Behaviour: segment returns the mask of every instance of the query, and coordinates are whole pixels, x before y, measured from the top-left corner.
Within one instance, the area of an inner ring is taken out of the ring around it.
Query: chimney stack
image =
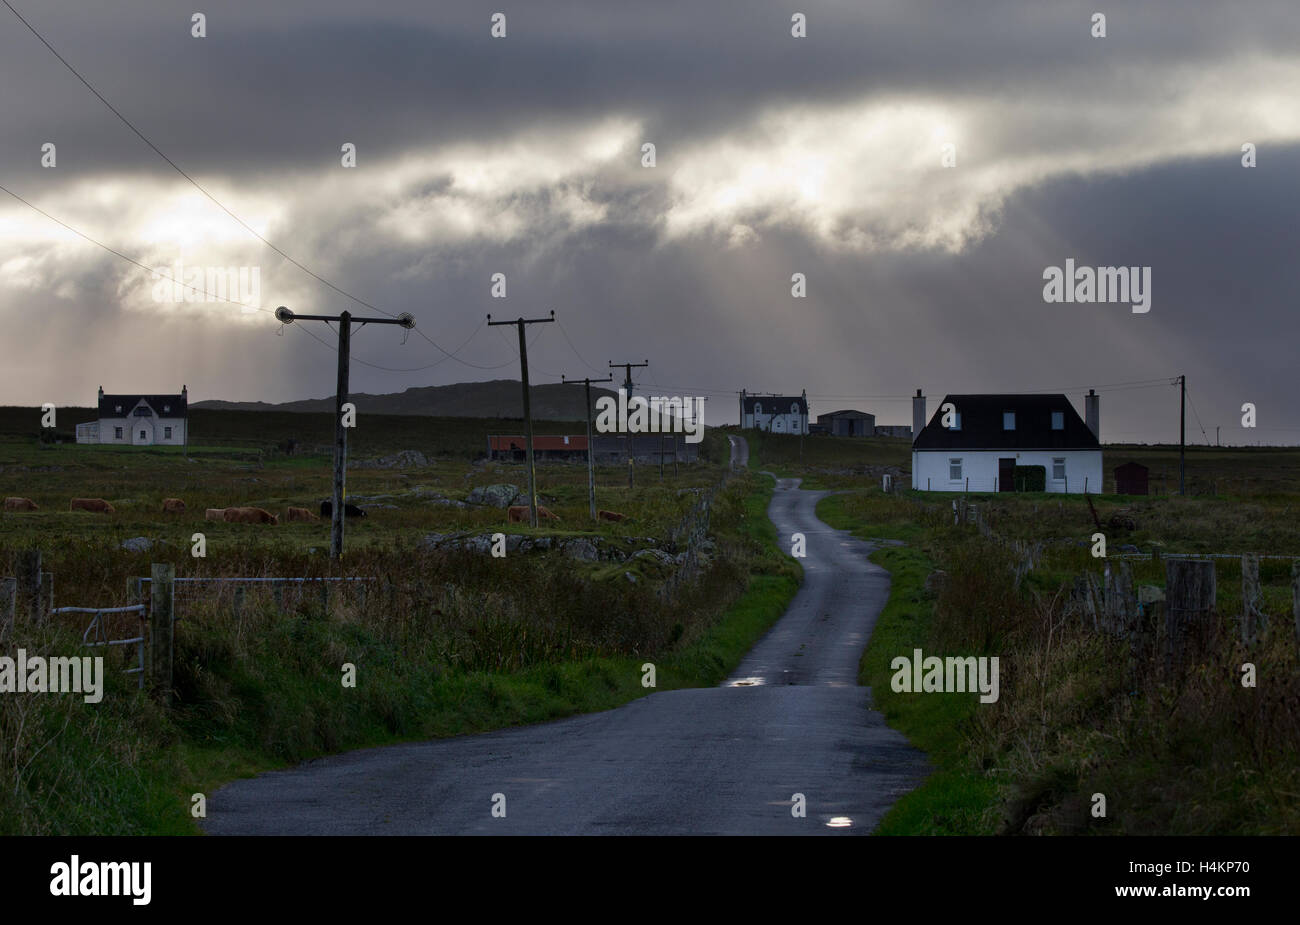
[[[1098,440],[1100,440],[1099,419],[1099,395],[1096,394],[1095,389],[1090,389],[1088,394],[1085,397],[1085,418],[1087,426]]]
[[[915,395],[912,400],[913,406],[913,440],[915,441],[925,427],[927,422],[926,413],[926,400],[922,393],[922,389],[918,388]]]

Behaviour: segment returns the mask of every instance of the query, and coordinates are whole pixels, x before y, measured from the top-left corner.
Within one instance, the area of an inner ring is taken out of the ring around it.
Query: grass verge
[[[877,621],[860,663],[859,682],[871,688],[873,704],[883,713],[889,725],[906,735],[911,743],[924,752],[935,769],[918,788],[903,796],[889,811],[873,834],[885,835],[956,834],[964,835],[991,834],[996,829],[990,813],[996,801],[996,783],[971,760],[965,731],[974,717],[976,700],[965,695],[939,696],[894,692],[890,686],[892,658],[929,647],[932,634],[934,600],[924,583],[935,566],[922,547],[890,546],[873,552],[870,559],[891,573],[891,594]],[[868,521],[850,511],[870,496],[832,495],[819,502],[816,515],[835,529],[848,529],[861,538],[915,539],[915,526]]]

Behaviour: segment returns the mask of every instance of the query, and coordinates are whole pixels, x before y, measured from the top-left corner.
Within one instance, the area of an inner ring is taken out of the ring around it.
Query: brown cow
[[[604,510],[598,510],[598,518],[604,520],[615,522],[619,522],[624,520],[626,516],[625,514]]]
[[[316,521],[321,519],[306,508],[296,507],[288,507],[286,519],[288,522],[301,521]]]
[[[175,498],[165,498],[162,503],[162,511],[165,513],[182,513],[186,511],[186,506],[182,499]]]
[[[225,521],[225,509],[205,509],[205,519],[211,521]]]
[[[8,511],[34,511],[39,510],[39,506],[29,499],[17,497],[9,497],[4,499],[4,509]]]
[[[508,513],[509,522],[526,522],[529,518],[529,506],[509,506]],[[538,505],[537,511],[539,519],[553,520],[558,521],[561,519],[542,505]]]
[[[111,514],[116,512],[110,503],[102,499],[80,498],[72,498],[70,505],[70,511],[83,510],[93,512]]]
[[[279,518],[263,509],[254,507],[225,508],[224,518],[226,522],[274,524],[278,524]]]

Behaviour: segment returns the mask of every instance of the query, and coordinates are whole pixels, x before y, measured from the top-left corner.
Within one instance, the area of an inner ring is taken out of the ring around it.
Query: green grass
[[[393,577],[413,599],[399,598],[391,615],[343,601],[328,614],[314,604],[278,616],[250,594],[239,619],[221,599],[183,604],[176,659],[177,706],[167,711],[135,691],[113,658],[108,661],[111,688],[96,708],[71,698],[6,698],[0,702],[0,734],[22,737],[0,760],[0,832],[54,834],[184,834],[198,831],[189,811],[191,793],[212,794],[223,782],[344,750],[496,729],[611,708],[653,691],[642,686],[644,663],[656,665],[656,690],[717,685],[782,613],[799,585],[800,567],[775,547],[775,531],[764,514],[773,489],[767,480],[741,478],[715,500],[716,566],[673,607],[655,611],[652,588],[619,580],[602,587],[585,579],[584,564],[528,558],[511,566],[521,602],[502,597],[499,566],[482,556],[410,564],[428,583],[399,571]],[[29,649],[77,650],[77,628],[56,624],[30,639]],[[549,615],[522,606],[549,587],[564,609]],[[248,574],[282,560],[262,548],[236,570]],[[357,688],[342,688],[340,665],[357,665]],[[438,567],[459,578],[454,596],[443,594]],[[383,552],[361,552],[363,567],[384,562]],[[64,558],[65,566],[87,571],[87,559]],[[117,579],[91,574],[88,581],[110,587]],[[307,568],[290,555],[290,569]]]

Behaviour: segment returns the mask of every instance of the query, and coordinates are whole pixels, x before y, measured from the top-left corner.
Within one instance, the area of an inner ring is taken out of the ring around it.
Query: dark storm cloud
[[[488,37],[490,8],[477,3],[241,3],[208,10],[208,39],[189,38],[189,11],[159,3],[14,2],[37,28],[161,148],[291,254],[348,290],[391,311],[414,311],[424,332],[450,350],[471,334],[485,315],[556,311],[587,363],[651,358],[645,382],[710,395],[709,421],[733,420],[734,389],[810,391],[816,411],[862,406],[886,422],[909,422],[908,393],[1076,387],[1186,373],[1202,418],[1235,423],[1242,400],[1260,404],[1261,426],[1300,427],[1287,402],[1297,172],[1292,77],[1300,23],[1291,1],[1226,4],[1148,3],[1109,10],[1107,39],[1088,37],[1090,9],[1074,3],[669,3],[529,2],[507,12],[509,38]],[[299,330],[217,314],[149,310],[147,275],[82,242],[47,243],[39,219],[0,197],[0,221],[22,221],[30,241],[6,234],[0,258],[0,311],[19,350],[0,378],[8,402],[87,402],[95,387],[150,389],[189,384],[195,397],[282,400],[330,393],[334,355]],[[333,312],[352,305],[267,250],[208,202],[181,203],[192,190],[65,70],[6,10],[0,8],[0,181],[150,266],[185,258],[262,267],[263,304]],[[1085,265],[1152,265],[1153,311],[1135,316],[1123,305],[1044,305],[1041,272],[1071,257]],[[353,387],[367,392],[515,374],[511,345],[494,331],[477,335],[463,355],[484,370],[451,362],[409,373],[354,366]],[[1105,393],[1104,437],[1176,436],[1165,389]],[[387,367],[424,367],[443,356],[425,341],[370,328],[353,345],[358,359]],[[956,173],[888,172],[928,153],[930,125],[950,120],[960,151]],[[558,329],[537,333],[536,374],[588,373]],[[824,188],[791,195],[804,164],[825,154],[832,166]],[[792,6],[809,14],[809,40],[789,38]],[[1260,168],[1242,170],[1237,147],[1260,140]],[[640,141],[658,144],[660,168],[639,170]],[[510,300],[487,298],[493,272],[509,274]],[[358,144],[358,171],[338,167],[341,142]],[[59,168],[38,167],[41,142],[58,142]],[[809,298],[790,299],[790,273],[808,274]],[[853,137],[853,131],[879,118],[880,143]],[[1297,439],[1300,431],[1260,431],[1264,440]],[[185,247],[182,232],[205,232]]]

